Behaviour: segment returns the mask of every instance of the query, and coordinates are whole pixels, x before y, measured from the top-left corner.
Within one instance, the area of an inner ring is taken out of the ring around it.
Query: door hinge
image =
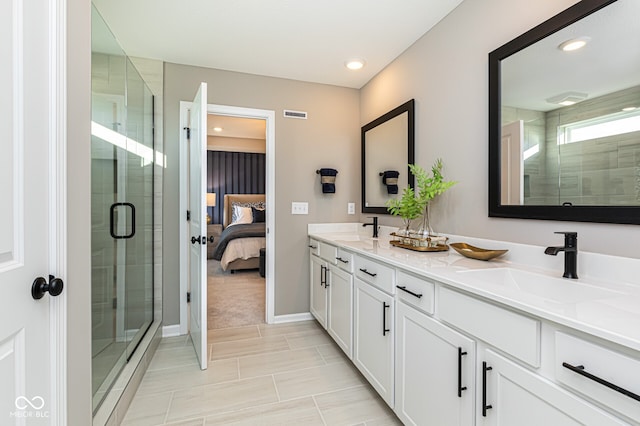
[[[191,301],[191,293],[189,292],[187,292],[187,303],[190,303]]]
[[[187,138],[189,141],[190,139],[190,133],[191,129],[189,127],[185,127],[182,129],[186,130]]]
[[[191,220],[191,214],[190,210],[187,210],[186,215],[186,220],[189,221]]]

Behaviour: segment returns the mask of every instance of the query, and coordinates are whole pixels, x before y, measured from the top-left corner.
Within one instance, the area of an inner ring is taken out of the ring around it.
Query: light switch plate
[[[291,214],[296,215],[307,215],[308,213],[308,202],[292,202],[291,213]]]
[[[355,213],[355,203],[349,202],[348,205],[348,214],[350,215],[354,215]]]

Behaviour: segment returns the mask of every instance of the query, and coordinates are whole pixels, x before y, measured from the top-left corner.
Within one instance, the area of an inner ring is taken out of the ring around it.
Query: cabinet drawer
[[[397,283],[396,285],[398,298],[408,304],[426,313],[430,314],[434,314],[434,291],[435,287],[434,283],[399,270],[397,273]]]
[[[309,246],[310,253],[316,256],[319,256],[319,249],[320,245],[319,241],[318,241],[311,238],[309,240],[308,248]]]
[[[353,270],[353,254],[338,247],[337,252],[336,260],[337,262],[337,266],[341,269],[352,274]]]
[[[395,294],[395,270],[388,266],[366,258],[356,255],[354,257],[355,275],[362,280],[369,283],[390,294]]]
[[[482,340],[535,367],[540,367],[540,322],[527,317],[448,289],[444,287],[439,287],[438,315],[441,319]]]
[[[604,347],[561,332],[556,332],[555,339],[555,374],[558,381],[585,395],[590,397],[619,412],[636,420],[640,420],[640,359],[628,356],[613,349]],[[616,386],[617,390],[611,388]]]
[[[337,248],[329,244],[323,242],[319,242],[319,256],[323,259],[332,264],[336,264]]]

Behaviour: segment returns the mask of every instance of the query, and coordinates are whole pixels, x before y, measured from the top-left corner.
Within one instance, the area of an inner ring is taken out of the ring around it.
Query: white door
[[[310,311],[319,323],[326,329],[327,327],[327,293],[325,285],[326,273],[325,262],[321,260],[316,256],[311,254],[310,259]]]
[[[394,298],[368,284],[356,278],[355,283],[355,296],[354,308],[355,312],[354,333],[354,363],[389,406],[394,408]]]
[[[328,324],[327,331],[333,337],[335,341],[350,359],[352,359],[353,313],[353,276],[334,267],[327,270],[329,274],[327,286],[328,286]]]
[[[567,426],[591,425],[596,426],[622,425],[628,424],[595,407],[576,395],[561,388],[547,380],[497,354],[490,350],[485,350],[479,370],[480,384],[486,391],[486,397],[480,404],[477,424],[481,426],[538,426],[542,425]],[[482,411],[482,403],[486,408]]]
[[[206,246],[206,172],[206,157],[207,135],[206,121],[207,109],[207,84],[202,82],[193,102],[190,112],[189,133],[189,209],[191,213],[190,226],[190,234],[189,279],[191,294],[191,304],[190,335],[202,370],[207,369],[207,287],[205,283],[207,279]]]
[[[524,170],[522,144],[523,142],[523,121],[519,120],[502,127],[501,142],[501,169],[500,173],[501,181],[501,205],[524,205],[524,178],[523,176]]]
[[[52,82],[51,66],[49,54],[50,4],[44,0],[3,2],[0,18],[0,80],[5,88],[0,100],[0,195],[3,205],[0,211],[0,286],[2,293],[0,300],[0,425],[45,425],[54,422],[58,415],[51,393],[53,368],[51,360],[54,356],[53,342],[57,335],[52,335],[50,312],[54,312],[58,303],[47,292],[37,301],[32,296],[32,284],[37,277],[41,277],[41,284],[49,283],[56,254],[50,252],[54,228],[50,224],[50,219],[57,211],[57,206],[50,197],[50,182],[54,182],[55,165],[49,163],[49,148],[56,149],[56,139],[50,127]],[[54,287],[60,290],[61,281],[56,281]]]
[[[395,411],[402,422],[407,425],[431,425],[472,426],[474,421],[475,371],[475,342],[401,302],[397,306],[396,336],[397,340],[396,365],[396,402]]]

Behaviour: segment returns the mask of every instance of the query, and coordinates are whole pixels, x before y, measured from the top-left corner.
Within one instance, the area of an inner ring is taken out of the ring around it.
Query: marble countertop
[[[640,269],[640,260],[579,252],[579,280],[562,279],[562,254],[556,257],[543,255],[544,248],[489,240],[451,236],[449,242],[465,242],[483,248],[505,248],[510,250],[509,255],[490,261],[475,260],[464,257],[452,249],[446,252],[418,252],[391,246],[389,233],[392,229],[381,229],[379,238],[373,239],[357,224],[309,225],[309,236],[391,265],[524,312],[540,318],[561,324],[621,345],[640,352]]]

